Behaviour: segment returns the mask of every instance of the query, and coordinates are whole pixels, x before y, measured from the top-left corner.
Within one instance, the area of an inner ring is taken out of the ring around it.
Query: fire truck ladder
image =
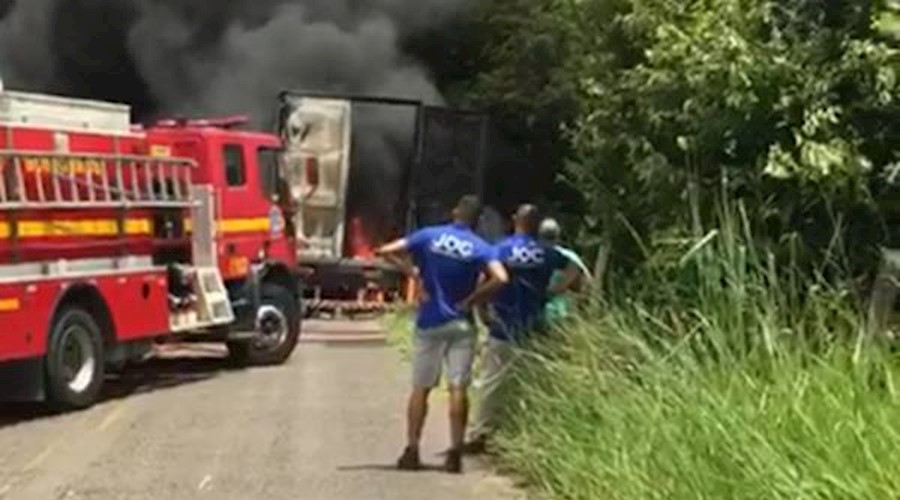
[[[128,155],[65,153],[8,149],[0,151],[0,167],[3,175],[0,184],[0,209],[89,209],[122,207],[129,208],[189,208],[193,205],[190,190],[191,182],[191,171],[195,164],[192,160]]]
[[[189,159],[110,154],[67,153],[8,149],[0,151],[0,209],[10,217],[11,239],[15,247],[18,238],[15,220],[17,211],[28,210],[120,209],[119,234],[124,234],[124,211],[128,209],[177,209],[190,210],[193,224],[192,233],[195,281],[194,286],[198,301],[198,311],[178,319],[177,331],[229,323],[234,317],[215,259],[213,240],[215,233],[211,188],[200,189],[192,184],[192,170],[196,163]]]

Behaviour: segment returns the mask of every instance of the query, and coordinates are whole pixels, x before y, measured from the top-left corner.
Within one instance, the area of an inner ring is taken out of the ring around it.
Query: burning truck
[[[389,196],[374,196],[359,180],[368,168],[364,158],[352,169],[352,98],[283,95],[278,134],[244,130],[244,118],[164,120],[148,125],[131,125],[129,106],[42,94],[7,91],[0,86],[0,320],[5,328],[0,340],[0,400],[44,400],[61,409],[85,408],[97,401],[107,372],[147,358],[157,344],[172,342],[223,342],[233,360],[244,365],[278,365],[288,360],[299,341],[302,312],[322,309],[324,299],[361,308],[410,298],[400,273],[372,259],[372,247],[383,240],[443,217],[456,195],[478,188],[481,142],[471,143],[471,137],[483,137],[484,118],[403,101],[368,98],[370,102],[411,107],[414,118],[410,156]]]
[[[481,195],[487,138],[487,117],[480,113],[426,105],[416,100],[381,97],[301,92],[283,92],[280,97],[278,129],[283,145],[282,167],[286,193],[294,209],[288,223],[299,239],[307,243],[298,252],[298,261],[305,274],[305,297],[307,315],[350,315],[377,312],[414,299],[415,288],[396,268],[374,257],[374,248],[417,228],[446,220],[457,197],[468,192]],[[393,148],[392,165],[377,165],[385,159],[366,146],[365,118],[375,113],[389,114],[406,133],[395,143],[381,146]]]

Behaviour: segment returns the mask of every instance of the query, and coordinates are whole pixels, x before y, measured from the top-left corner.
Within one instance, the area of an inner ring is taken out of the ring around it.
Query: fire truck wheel
[[[282,286],[264,283],[261,289],[261,304],[256,315],[255,322],[257,335],[251,341],[229,342],[228,347],[231,359],[239,364],[246,365],[276,365],[284,363],[290,356],[296,347],[300,333],[301,311],[293,295]]]
[[[46,376],[45,380],[48,402],[53,408],[61,410],[85,409],[96,401],[103,383],[105,368],[104,364],[103,341],[100,329],[90,314],[78,307],[68,307],[57,314],[48,341],[45,369]]]

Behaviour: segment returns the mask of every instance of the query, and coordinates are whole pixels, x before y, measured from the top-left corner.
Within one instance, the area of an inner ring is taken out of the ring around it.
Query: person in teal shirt
[[[572,250],[560,245],[561,235],[561,226],[555,219],[547,218],[542,221],[539,230],[539,238],[546,244],[553,245],[559,253],[578,266],[582,273],[580,279],[573,285],[576,289],[591,279],[591,272],[578,254]],[[545,307],[545,317],[548,324],[557,323],[567,317],[571,311],[570,297],[566,294],[551,296]],[[564,278],[558,270],[551,279],[551,287]]]

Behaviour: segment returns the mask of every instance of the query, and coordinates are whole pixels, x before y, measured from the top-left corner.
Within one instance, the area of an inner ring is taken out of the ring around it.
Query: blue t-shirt
[[[506,341],[520,340],[543,319],[544,309],[548,299],[548,288],[552,277],[557,270],[567,267],[568,259],[552,246],[546,245],[530,236],[517,234],[507,238],[496,245],[495,250],[498,258],[506,267],[511,281],[499,291],[491,301],[495,319],[489,324],[491,337]]]
[[[455,320],[467,318],[466,314],[458,310],[457,305],[473,293],[477,286],[480,275],[490,260],[494,259],[494,249],[466,226],[458,224],[450,224],[424,228],[407,237],[408,249],[415,264],[418,268],[429,300],[420,305],[416,324],[419,329],[433,328]]]

